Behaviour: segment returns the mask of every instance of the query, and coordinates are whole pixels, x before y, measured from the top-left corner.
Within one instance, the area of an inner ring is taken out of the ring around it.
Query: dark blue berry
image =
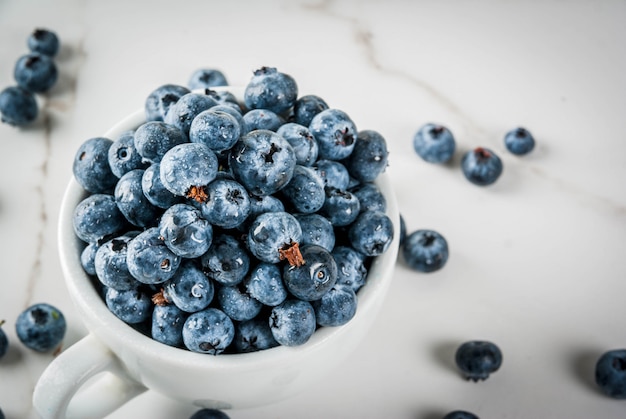
[[[283,272],[283,281],[288,291],[296,297],[302,300],[311,301],[320,299],[325,294],[335,285],[338,274],[336,262],[329,251],[317,245],[304,245],[300,249],[304,264],[297,266],[285,265]]]
[[[610,397],[618,399],[626,399],[626,349],[617,349],[604,352],[597,361],[595,367],[595,382],[603,393]]]
[[[243,283],[249,295],[259,301],[263,304],[269,306],[275,306],[281,303],[287,298],[288,294],[283,284],[281,270],[277,264],[267,263],[260,263],[252,269],[249,275],[245,278]]]
[[[172,278],[165,283],[162,294],[166,302],[170,302],[177,306],[180,310],[191,313],[199,311],[207,308],[213,299],[215,293],[213,284],[204,274],[200,268],[194,261],[186,259],[181,264]]]
[[[100,243],[93,242],[95,243],[90,243],[85,247],[81,253],[81,265],[84,271],[89,275],[96,275],[95,260],[95,256],[100,246]]]
[[[318,300],[311,303],[315,311],[316,320],[318,325],[332,327],[344,325],[354,317],[357,309],[357,297],[352,288],[347,286],[335,285]]]
[[[463,157],[461,163],[461,169],[466,178],[472,183],[479,186],[484,186],[492,184],[499,178],[503,170],[503,164],[499,157],[492,151],[486,148],[479,147],[466,153]]]
[[[227,112],[217,111],[214,107],[198,114],[193,120],[189,129],[189,138],[191,142],[202,143],[206,145],[212,150],[217,153],[230,149],[239,139],[242,133],[242,129],[239,122],[236,117]]]
[[[202,215],[200,210],[190,205],[181,203],[173,205],[166,210],[160,218],[159,227],[159,232],[166,246],[174,253],[179,256],[186,258],[195,258],[204,254],[209,248],[212,242],[213,236],[213,226]]]
[[[204,409],[199,410],[192,415],[189,419],[229,419],[228,415],[222,411],[217,409],[204,408]]]
[[[127,262],[127,253],[128,243],[140,232],[128,232],[122,235],[112,239],[99,246],[95,256],[94,265],[96,274],[101,283],[108,287],[120,290],[128,290],[135,289],[139,284],[129,272]]]
[[[242,133],[245,134],[255,130],[267,130],[276,132],[284,122],[280,116],[273,112],[267,109],[252,109],[245,113],[242,118],[243,120],[243,128]]]
[[[345,166],[338,161],[321,159],[314,164],[316,169],[323,180],[326,187],[330,187],[341,190],[347,190],[350,182],[350,176]]]
[[[104,137],[96,137],[89,139],[82,143],[75,155],[73,162],[73,174],[78,183],[87,191],[94,194],[101,193],[112,193],[116,184],[118,179],[113,173],[109,164],[108,154],[113,141]]]
[[[224,313],[220,310],[215,308],[209,308],[190,315],[185,322],[182,333],[184,345],[191,351],[196,352],[217,355],[221,353],[230,345],[234,338],[234,325],[231,319]]]
[[[330,221],[333,226],[346,226],[352,223],[358,217],[360,210],[360,203],[357,197],[349,191],[336,189],[332,187],[325,187],[325,193],[326,197],[320,212],[323,215]]]
[[[319,152],[319,159],[340,160],[347,158],[352,152],[355,146],[357,135],[357,131],[354,123],[346,113],[337,109],[327,109],[316,115],[312,120],[309,126],[310,131],[318,142]]]
[[[32,122],[37,118],[38,112],[38,106],[34,94],[31,92],[18,86],[12,86],[6,88],[0,92],[0,110],[2,122],[14,126],[23,126]]]
[[[225,313],[233,320],[238,321],[244,321],[253,319],[258,315],[262,308],[263,304],[251,296],[246,290],[241,288],[238,286],[221,286],[217,292],[217,300],[220,308]]]
[[[286,139],[293,148],[295,153],[297,164],[305,166],[311,166],[316,162],[318,154],[318,146],[316,140],[310,132],[307,126],[300,125],[295,123],[286,123],[279,127],[276,133]]]
[[[195,71],[191,74],[190,78],[187,84],[190,90],[212,88],[210,87],[224,86],[229,85],[225,76],[220,70],[209,68],[200,68]]]
[[[308,127],[314,116],[330,107],[326,103],[321,97],[314,95],[304,95],[297,99],[293,108],[293,119],[295,123]]]
[[[479,419],[479,417],[469,412],[460,410],[456,410],[448,413],[441,419]]]
[[[523,155],[527,154],[532,151],[535,145],[535,139],[529,131],[522,127],[519,127],[506,133],[504,137],[504,142],[507,149],[512,153],[516,155]]]
[[[105,302],[109,310],[118,318],[128,324],[139,324],[150,318],[152,314],[153,305],[150,296],[143,290],[139,288],[128,290],[119,291],[113,288],[107,288],[105,296]]]
[[[283,199],[283,202],[294,212],[308,214],[316,212],[323,207],[326,198],[325,196],[324,183],[317,171],[309,167],[296,164],[292,178],[288,184],[280,190],[280,195]]]
[[[145,161],[152,163],[160,162],[165,153],[175,146],[187,142],[185,135],[181,130],[171,125],[158,121],[150,121],[139,126],[135,132],[134,137],[135,148]]]
[[[417,154],[424,160],[431,163],[444,163],[449,161],[452,157],[454,153],[456,144],[454,137],[448,128],[440,124],[428,123],[419,128],[413,139],[413,146]]]
[[[316,328],[316,324],[315,313],[311,303],[303,300],[295,299],[288,299],[279,305],[273,308],[270,317],[269,322],[272,333],[275,339],[279,344],[287,346],[297,346],[306,343],[314,333]]]
[[[113,142],[108,151],[108,160],[112,173],[119,178],[128,172],[135,169],[143,169],[147,168],[149,163],[144,161],[142,157],[135,148],[134,135],[134,131],[132,130],[123,132],[118,139]]]
[[[338,246],[333,249],[331,253],[337,265],[338,276],[337,277],[336,285],[341,285],[349,287],[356,293],[365,283],[367,278],[367,270],[364,264],[364,256],[349,246]]]
[[[298,89],[296,82],[290,75],[277,71],[277,69],[272,67],[263,67],[253,72],[255,73],[245,89],[244,96],[244,104],[250,109],[267,109],[277,114],[282,114],[292,108],[297,99]]]
[[[214,236],[212,244],[208,251],[203,254],[200,259],[203,271],[208,277],[224,285],[235,285],[241,282],[249,271],[250,265],[250,258],[243,244],[234,237],[227,234],[219,234]]]
[[[29,91],[36,93],[43,93],[50,89],[56,82],[58,78],[58,71],[53,59],[46,55],[35,53],[30,53],[20,57],[15,64],[14,73],[14,78],[19,86]]]
[[[150,203],[159,208],[166,209],[178,203],[182,202],[184,198],[174,194],[165,187],[161,181],[160,174],[160,163],[153,163],[145,170],[142,179],[142,189],[144,194]]]
[[[246,353],[259,351],[275,347],[279,345],[273,336],[267,316],[263,316],[259,315],[253,319],[241,322],[236,325],[235,335],[233,343],[234,348],[237,353]]]
[[[353,150],[349,157],[345,160],[345,165],[350,175],[361,182],[370,182],[376,179],[385,170],[388,165],[388,154],[386,141],[380,133],[372,130],[358,131],[356,142]]]
[[[143,228],[151,227],[156,225],[158,218],[161,214],[162,210],[156,206],[152,205],[143,192],[142,181],[144,170],[140,169],[135,169],[128,172],[121,177],[117,183],[114,192],[115,201],[118,207],[124,216],[132,225]]]
[[[60,47],[60,42],[58,37],[55,32],[47,29],[36,28],[27,39],[27,45],[30,51],[46,55],[53,58],[58,52]]]
[[[404,217],[403,217],[401,213],[399,216],[400,220],[400,229],[399,246],[403,246],[407,236],[407,229]]]
[[[191,125],[196,116],[202,112],[218,104],[216,100],[209,96],[204,94],[192,92],[184,95],[174,104],[169,109],[164,119],[164,122],[179,129],[188,137]]]
[[[207,197],[206,192],[206,186],[216,178],[218,167],[218,159],[214,152],[205,145],[200,143],[184,143],[173,147],[165,153],[160,163],[160,175],[161,181],[166,188],[175,195],[182,196],[201,202],[205,201]]]
[[[181,97],[190,92],[190,91],[187,87],[171,84],[167,84],[159,87],[152,91],[146,98],[145,105],[146,121],[163,121],[170,107],[178,101]]]
[[[175,347],[179,347],[183,346],[182,331],[187,314],[174,305],[170,305],[156,305],[153,309],[151,327],[151,336],[154,340]]]
[[[408,266],[417,271],[427,273],[433,272],[442,268],[448,260],[449,252],[447,241],[441,234],[433,230],[426,229],[422,229],[407,235],[403,243],[402,250],[403,257]]]
[[[87,197],[78,204],[74,210],[73,217],[73,225],[75,233],[80,239],[88,243],[93,243],[97,242],[121,232],[127,225],[127,221],[119,209],[112,195],[102,194],[94,194]]]
[[[227,179],[216,179],[208,185],[206,189],[207,197],[206,201],[198,205],[205,219],[212,224],[227,229],[235,228],[246,220],[250,213],[250,199],[247,191],[241,184],[233,180]]]
[[[20,313],[15,324],[16,332],[19,340],[27,347],[38,352],[49,352],[59,347],[65,335],[67,327],[65,318],[62,312],[52,305],[45,303],[36,303]]]
[[[386,212],[387,205],[385,197],[377,186],[371,182],[365,182],[367,183],[362,183],[350,190],[357,198],[359,201],[361,212],[369,210],[374,211]]]
[[[131,275],[140,282],[146,284],[156,284],[164,282],[173,277],[181,262],[181,258],[172,252],[165,244],[160,235],[159,229],[156,226],[145,230],[130,241],[128,245],[127,254],[127,265]]]
[[[247,237],[247,246],[251,253],[260,260],[269,263],[278,263],[283,257],[281,252],[288,249],[301,241],[302,231],[300,225],[293,215],[286,212],[280,212],[276,213],[264,213],[258,216],[250,226]]]
[[[6,354],[8,350],[9,341],[2,327],[5,321],[4,320],[0,320],[0,359],[2,359]]]
[[[322,247],[331,252],[335,244],[335,235],[333,226],[329,220],[320,214],[314,213],[312,214],[294,214],[294,216],[300,224],[302,232],[301,245],[310,244],[314,244]]]
[[[477,341],[464,342],[457,350],[455,356],[455,360],[456,364],[461,371],[464,377],[475,382],[480,380],[484,380],[488,378],[490,374],[498,370],[502,363],[502,354],[498,346],[491,342],[487,341]]]
[[[349,241],[354,249],[367,256],[377,256],[385,252],[391,244],[394,234],[394,227],[389,217],[384,213],[377,211],[365,211],[359,215],[352,225],[349,227],[348,234]]]

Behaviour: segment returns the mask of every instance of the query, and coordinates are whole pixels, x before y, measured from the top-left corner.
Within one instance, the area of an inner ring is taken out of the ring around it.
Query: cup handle
[[[56,357],[43,372],[36,385],[33,395],[33,405],[42,418],[47,419],[79,418],[83,419],[92,418],[101,418],[112,412],[131,399],[144,392],[146,388],[128,376],[117,357],[90,333]],[[100,373],[105,373],[91,384],[82,389],[86,381]]]

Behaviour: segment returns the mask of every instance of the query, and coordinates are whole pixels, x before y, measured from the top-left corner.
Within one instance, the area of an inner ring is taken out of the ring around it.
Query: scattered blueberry
[[[0,91],[0,110],[2,122],[14,126],[23,126],[32,122],[37,118],[38,112],[38,107],[34,94],[18,86],[6,87],[1,93]]]
[[[402,248],[402,252],[404,259],[408,266],[417,271],[427,273],[433,272],[443,267],[448,260],[449,252],[447,241],[441,234],[433,230],[423,229],[414,232],[406,236]]]
[[[234,338],[234,325],[231,319],[224,313],[220,310],[215,308],[207,308],[207,309],[193,313],[188,317],[184,324],[182,333],[184,345],[191,351],[216,355],[222,353],[230,344]]]
[[[431,163],[444,163],[449,161],[454,154],[456,143],[453,135],[449,129],[443,125],[431,123],[427,123],[418,129],[413,139],[413,146],[417,154],[424,160]]]
[[[407,236],[407,229],[404,217],[403,217],[401,213],[399,217],[400,219],[400,231],[399,246],[403,246]]]
[[[458,347],[455,356],[455,360],[456,364],[466,378],[475,382],[487,379],[490,374],[498,370],[502,363],[502,353],[498,346],[491,342],[487,341],[467,341]]]
[[[27,39],[27,45],[30,51],[46,55],[53,58],[58,52],[60,47],[60,42],[56,33],[50,30],[41,28],[36,28]]]
[[[604,352],[597,361],[595,367],[595,382],[603,393],[610,397],[618,399],[626,399],[626,350],[622,349],[617,349]]]
[[[535,145],[535,140],[531,133],[526,129],[522,127],[519,127],[510,131],[505,134],[504,139],[505,146],[507,150],[516,155],[523,155],[527,154],[532,151]]]
[[[229,85],[225,76],[220,70],[209,68],[200,68],[192,73],[189,80],[187,85],[191,90],[211,88],[211,87],[224,86]]]
[[[479,417],[469,412],[460,410],[457,410],[450,412],[443,417],[442,419],[479,419]]]
[[[492,184],[499,178],[503,170],[503,165],[501,159],[492,151],[486,148],[479,147],[466,153],[463,157],[461,163],[461,169],[466,178],[472,183],[480,186],[484,186]]]
[[[65,335],[67,326],[65,318],[61,311],[52,305],[45,303],[36,303],[20,313],[15,324],[17,336],[22,343],[29,348],[38,352],[46,352],[58,349]]]
[[[276,341],[282,345],[289,346],[295,346],[304,344],[308,341],[315,331],[316,327],[315,313],[311,303],[303,300],[293,299],[288,299],[279,305],[273,308],[270,317],[269,322],[272,333]]]
[[[289,75],[278,71],[273,67],[263,67],[253,72],[253,76],[245,89],[244,96],[245,105],[250,109],[266,109],[278,114],[284,113],[294,106],[298,93],[298,88],[294,79]]]
[[[221,410],[206,408],[199,410],[192,415],[189,419],[229,419],[229,416]]]
[[[9,344],[8,339],[3,329],[2,330],[2,326],[5,322],[4,320],[0,320],[0,359],[2,359],[6,354],[8,350],[8,346]]]
[[[35,53],[29,53],[19,58],[15,64],[14,73],[14,78],[19,86],[33,93],[42,93],[48,91],[56,82],[58,78],[58,71],[53,59],[46,55]]]

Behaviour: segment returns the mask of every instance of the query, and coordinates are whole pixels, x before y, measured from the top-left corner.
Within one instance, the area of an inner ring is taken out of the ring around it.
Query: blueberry
[[[278,212],[276,213],[264,213],[258,216],[251,225],[247,237],[247,242],[248,248],[253,255],[262,261],[270,263],[277,263],[284,258],[288,258],[290,265],[298,262],[290,259],[289,250],[294,248],[301,240],[302,232],[300,225],[293,215],[286,212]]]
[[[504,142],[507,150],[516,155],[523,155],[527,154],[532,151],[535,145],[535,139],[529,131],[522,127],[519,127],[506,133],[504,137]]]
[[[129,272],[127,262],[127,250],[129,241],[140,233],[137,231],[133,231],[112,239],[99,246],[94,258],[95,272],[101,283],[108,287],[120,290],[128,290],[135,289],[139,284]]]
[[[318,143],[320,159],[339,160],[347,158],[352,152],[355,146],[357,135],[357,131],[354,123],[346,113],[337,109],[328,109],[321,112],[314,117],[308,127]]]
[[[400,220],[400,230],[399,245],[402,246],[404,245],[407,235],[407,229],[404,217],[403,217],[401,213],[399,216]]]
[[[466,378],[475,382],[487,379],[491,373],[495,372],[500,368],[502,361],[502,354],[498,346],[491,342],[487,341],[467,341],[458,347],[455,356],[455,360],[456,364]]]
[[[246,353],[259,351],[275,347],[279,345],[275,339],[270,328],[267,316],[258,316],[253,319],[241,322],[236,325],[233,347],[237,353]]]
[[[303,213],[307,214],[316,212],[324,206],[325,198],[325,193],[323,181],[316,171],[312,168],[300,165],[296,165],[291,180],[280,192],[283,202],[295,212]]]
[[[204,408],[199,410],[192,415],[189,419],[229,419],[228,415],[222,411],[217,409]]]
[[[146,121],[163,121],[170,107],[178,101],[181,97],[190,92],[190,91],[187,87],[171,84],[165,84],[152,91],[146,98],[145,105]]]
[[[144,161],[142,157],[135,148],[134,135],[134,130],[129,130],[122,133],[117,140],[115,140],[108,150],[108,160],[112,173],[119,178],[129,171],[136,169],[146,169],[149,163]]]
[[[174,205],[183,201],[183,197],[178,196],[169,191],[162,183],[160,177],[160,163],[152,163],[144,172],[141,183],[143,192],[150,203],[159,208],[166,209]]]
[[[239,321],[244,321],[253,319],[258,315],[262,308],[263,304],[248,294],[248,293],[237,286],[221,286],[217,293],[217,298],[219,305],[223,312],[227,314],[232,320]]]
[[[424,160],[431,163],[444,163],[449,161],[452,157],[454,153],[456,143],[453,135],[449,129],[443,125],[431,123],[427,123],[419,128],[413,139],[413,146],[417,154]]]
[[[295,123],[285,123],[277,129],[276,133],[286,139],[293,148],[295,153],[297,164],[305,166],[311,166],[316,162],[318,154],[318,146],[316,141],[310,132],[307,126],[300,125]]]
[[[141,323],[148,319],[152,316],[153,306],[150,296],[142,289],[138,287],[133,289],[120,291],[113,288],[106,288],[105,302],[109,310],[118,318],[128,324],[136,324]]]
[[[595,382],[603,393],[610,397],[618,399],[626,399],[626,349],[617,349],[608,351],[602,354],[597,361],[595,367]]]
[[[238,226],[245,221],[250,213],[250,198],[245,188],[239,183],[233,180],[227,179],[216,179],[207,186],[206,191],[208,196],[205,202],[198,205],[203,215],[211,224],[227,229],[233,228]]]
[[[349,227],[348,234],[349,241],[354,249],[367,256],[377,256],[385,252],[390,245],[394,234],[394,227],[389,217],[383,213],[378,211],[365,211],[359,215],[352,225]]]
[[[27,39],[27,45],[30,51],[46,55],[53,58],[58,52],[60,47],[60,42],[58,37],[55,32],[47,29],[37,28],[30,35]]]
[[[486,148],[479,147],[466,153],[463,157],[461,163],[462,172],[469,181],[475,185],[484,186],[492,184],[499,178],[503,170],[503,165],[501,159],[492,151]]]
[[[284,212],[285,210],[284,205],[281,200],[271,195],[258,196],[254,195],[250,195],[250,213],[249,218],[255,218],[259,215],[266,212]]]
[[[318,96],[314,95],[304,95],[297,99],[293,108],[293,118],[295,123],[308,127],[314,116],[323,111],[329,108],[326,102]]]
[[[245,278],[243,283],[249,295],[259,301],[263,304],[269,306],[275,306],[281,303],[286,299],[288,294],[283,284],[281,271],[278,265],[269,263],[262,262],[253,268],[248,276]]]
[[[202,89],[220,86],[224,86],[228,85],[225,75],[219,70],[210,68],[200,68],[195,71],[191,74],[190,78],[187,84],[190,90]]]
[[[469,412],[460,410],[457,410],[450,412],[443,417],[442,419],[479,419],[479,417]]]
[[[160,162],[165,153],[175,146],[187,142],[185,135],[181,130],[171,125],[158,121],[150,121],[139,126],[135,132],[134,137],[134,144],[137,151],[145,161],[152,163]]]
[[[38,112],[38,106],[35,97],[32,92],[17,86],[12,86],[6,88],[0,92],[0,104],[1,122],[14,126],[23,126],[32,122],[37,118]]]
[[[166,188],[174,194],[196,200],[198,202],[203,202],[207,199],[206,190],[206,186],[216,178],[218,167],[218,162],[217,157],[213,151],[203,144],[197,143],[184,143],[175,146],[166,152],[161,161],[160,166],[160,175],[161,181]]]
[[[73,162],[73,174],[78,183],[87,191],[95,194],[100,193],[112,193],[118,179],[113,173],[109,164],[108,156],[109,150],[114,141],[104,137],[96,137],[89,139],[82,143],[75,155]]]
[[[217,153],[230,149],[240,138],[242,131],[240,124],[236,117],[226,112],[216,110],[213,107],[200,113],[194,118],[190,126],[189,133],[189,138],[191,142],[206,144],[212,150]]]
[[[358,217],[360,210],[360,203],[357,197],[349,191],[341,190],[331,187],[325,187],[325,193],[326,197],[320,212],[323,215],[330,221],[333,226],[346,226],[352,223]]]
[[[306,343],[314,333],[316,328],[316,322],[314,310],[310,302],[296,299],[288,299],[279,305],[273,308],[270,316],[269,323],[273,336],[279,344],[287,346],[297,346]]]
[[[242,114],[242,112],[239,108],[236,102],[236,98],[234,98],[235,102],[224,102],[210,108],[210,111],[227,113],[236,119],[238,125],[240,130],[240,135],[242,135],[246,132],[244,120]],[[218,97],[217,96],[216,100],[224,100]],[[228,93],[226,92],[218,92],[221,94]]]
[[[78,204],[74,210],[73,217],[73,225],[75,233],[80,239],[88,243],[94,243],[121,232],[127,225],[127,221],[119,209],[112,195],[102,194],[94,194],[87,197]]]
[[[45,303],[36,303],[20,313],[16,321],[15,327],[18,338],[27,347],[38,352],[46,352],[51,351],[59,347],[65,335],[67,327],[65,318],[61,311],[52,305]]]
[[[172,278],[165,283],[162,294],[166,302],[170,302],[177,306],[180,310],[191,313],[199,311],[207,308],[213,299],[215,291],[213,284],[204,274],[194,261],[188,259],[183,261]]]
[[[331,253],[336,263],[338,274],[336,284],[337,286],[342,285],[351,288],[355,293],[365,284],[367,277],[367,271],[364,264],[364,256],[349,246],[338,246],[333,249]]]
[[[291,146],[284,138],[269,130],[257,130],[244,135],[233,147],[230,152],[229,159],[230,166],[236,179],[252,194],[259,195],[270,195],[281,189],[291,180],[296,164],[295,152]]]
[[[445,265],[448,259],[449,253],[448,245],[446,239],[439,233],[433,230],[425,229],[421,229],[407,235],[403,243],[402,250],[403,257],[408,266],[417,271],[427,273],[437,271]]]
[[[162,210],[156,206],[152,205],[143,192],[142,181],[144,170],[140,169],[135,169],[128,172],[121,177],[117,183],[114,192],[115,201],[118,207],[124,216],[132,225],[143,228],[152,227],[157,223],[158,218],[161,214]]]
[[[228,111],[236,111],[241,117],[242,111],[237,98],[234,94],[228,91],[224,90],[219,91],[213,90],[209,88],[205,88],[204,93],[212,98],[219,104],[213,107],[217,110]]]
[[[146,284],[156,284],[164,282],[173,277],[181,262],[181,258],[172,252],[168,248],[160,237],[160,233],[158,227],[153,227],[145,230],[130,241],[128,245],[127,254],[127,265],[131,275],[140,282]]]
[[[243,120],[243,133],[245,134],[255,130],[267,130],[276,132],[283,123],[283,119],[275,113],[267,109],[253,109],[245,113],[242,118]]]
[[[332,288],[335,284],[337,279],[338,273],[336,262],[329,251],[317,245],[305,245],[300,248],[304,264],[297,266],[285,265],[283,272],[283,279],[285,286],[289,292],[299,299],[309,301],[318,300]]]
[[[337,161],[321,159],[315,163],[315,167],[324,182],[325,186],[341,190],[347,190],[350,182],[350,176],[345,166],[341,163]]]
[[[277,114],[282,114],[292,108],[297,99],[298,89],[296,82],[290,75],[277,71],[277,69],[272,67],[263,67],[253,72],[254,74],[245,89],[244,96],[244,103],[250,109],[267,109]]]
[[[164,118],[164,122],[178,128],[188,137],[189,132],[192,122],[198,114],[218,104],[216,100],[209,96],[204,94],[191,92],[182,96],[175,104],[171,105]]]
[[[213,227],[202,215],[198,209],[190,205],[181,203],[173,205],[164,212],[159,221],[159,232],[166,246],[175,254],[181,257],[188,258],[194,258],[199,257],[205,253],[209,248],[212,242],[213,236]]]
[[[80,258],[82,267],[85,272],[89,275],[96,275],[95,261],[95,257],[96,253],[100,246],[100,243],[93,242],[95,243],[90,243],[82,250]]]
[[[361,212],[369,210],[374,211],[386,212],[387,204],[386,199],[378,187],[373,182],[366,182],[360,184],[349,191],[356,196],[359,201]]]
[[[14,73],[14,77],[18,85],[23,88],[34,93],[43,93],[50,89],[56,82],[58,78],[58,71],[53,59],[46,55],[35,53],[30,53],[20,57],[15,64]]]
[[[329,220],[320,214],[314,213],[312,214],[294,214],[295,219],[296,218],[300,225],[302,232],[301,245],[314,244],[322,247],[331,252],[335,244],[335,235],[333,226]]]
[[[350,175],[361,182],[370,182],[376,179],[385,170],[388,165],[388,152],[385,138],[379,133],[373,130],[364,130],[358,132],[356,142],[353,150],[349,157],[345,160],[345,165]]]
[[[157,341],[175,347],[182,347],[183,344],[182,333],[183,326],[187,316],[187,314],[174,305],[156,305],[153,309],[151,327],[151,337]]]
[[[241,282],[249,271],[250,265],[250,257],[246,251],[244,245],[231,235],[225,234],[218,234],[214,236],[212,244],[208,251],[203,254],[200,259],[203,271],[208,277],[224,285],[235,285]]]
[[[194,352],[205,353],[217,355],[223,352],[231,343],[234,338],[234,325],[231,319],[224,313],[220,310],[215,308],[210,308],[191,314],[184,323],[183,332],[183,341],[185,346],[190,350]]]
[[[1,359],[7,354],[9,342],[7,336],[2,328],[2,324],[3,325],[5,321],[4,320],[0,320],[0,359]]]
[[[344,325],[354,317],[357,309],[357,296],[351,287],[345,286],[337,285],[332,288],[319,299],[311,303],[315,311],[316,320],[318,325],[332,327]]]

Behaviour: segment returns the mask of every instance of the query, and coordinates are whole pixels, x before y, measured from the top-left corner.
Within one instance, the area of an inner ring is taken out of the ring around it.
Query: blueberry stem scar
[[[202,203],[206,202],[208,198],[208,194],[206,192],[205,187],[201,186],[191,186],[188,192],[187,193],[187,198],[191,198],[200,203]]]
[[[151,301],[156,305],[160,306],[164,306],[168,304],[169,302],[165,296],[164,294],[164,290],[162,287],[161,290],[157,293],[152,296]]]
[[[286,242],[282,248],[278,249],[280,261],[286,259],[291,266],[299,267],[305,264],[305,262],[303,258],[297,242],[292,242],[288,244]]]

